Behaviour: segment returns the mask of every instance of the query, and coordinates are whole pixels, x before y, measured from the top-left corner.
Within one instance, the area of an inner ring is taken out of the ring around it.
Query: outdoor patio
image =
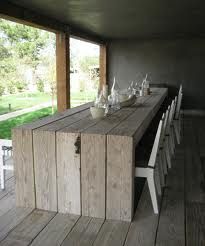
[[[154,215],[149,192],[147,185],[145,185],[132,223],[126,222],[93,218],[82,216],[63,214],[38,210],[34,210],[27,208],[15,208],[15,202],[14,179],[13,174],[7,171],[6,190],[0,192],[0,245],[45,245],[68,245],[89,246],[93,245],[102,246],[119,246],[124,245],[128,246],[141,245],[158,245],[162,246],[185,245],[189,246],[198,245],[203,245],[205,239],[204,228],[205,221],[203,215],[205,210],[204,175],[205,141],[203,127],[205,123],[205,118],[201,117],[193,117],[185,116],[183,120],[183,136],[181,144],[176,147],[176,152],[172,167],[168,174],[161,203],[161,208],[159,216]]]

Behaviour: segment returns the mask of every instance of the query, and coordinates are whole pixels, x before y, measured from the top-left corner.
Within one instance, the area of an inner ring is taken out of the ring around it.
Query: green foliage
[[[39,79],[38,79],[36,83],[37,84],[37,88],[39,92],[44,92],[44,84],[43,80]]]
[[[14,94],[16,91],[15,83],[12,81],[8,81],[7,84],[7,89],[10,94]]]
[[[86,57],[82,57],[80,60],[80,67],[81,71],[86,72],[87,72],[92,68],[90,67],[97,66],[99,63],[99,57],[95,56],[84,56]]]
[[[46,116],[51,115],[51,107],[47,107],[49,108],[46,108],[29,113],[4,121],[1,121],[0,124],[0,138],[3,139],[11,139],[11,132],[12,128],[13,128],[20,125],[34,121],[38,119]]]
[[[39,64],[43,63],[42,50],[46,48],[53,38],[52,34],[42,30],[28,26],[12,22],[6,20],[0,19],[0,79],[0,83],[4,83],[7,92],[12,93],[17,91],[21,92],[27,88],[27,85],[24,78],[22,69],[26,66],[32,71],[32,80],[35,82],[36,75],[35,77],[36,70]],[[43,89],[42,85],[40,85],[41,89],[40,88],[41,92]]]
[[[11,47],[13,52],[15,51],[17,55],[18,58],[23,59],[27,63],[35,67],[38,63],[40,59],[41,51],[41,49],[45,47],[46,46],[46,42],[48,38],[48,33],[32,27],[19,24],[10,22],[4,20],[0,20],[0,29],[3,36],[6,40],[7,46]]]
[[[14,84],[18,91],[18,92],[22,92],[26,89],[27,85],[28,84],[24,81],[17,80],[17,82],[16,80]]]
[[[0,80],[0,98],[2,96],[5,90],[5,88],[2,82]]]

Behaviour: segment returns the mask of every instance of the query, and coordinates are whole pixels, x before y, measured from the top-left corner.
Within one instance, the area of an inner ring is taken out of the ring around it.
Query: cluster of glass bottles
[[[141,84],[141,86],[139,82],[137,82],[134,84],[133,80],[130,84],[127,89],[123,90],[120,90],[120,88],[115,79],[114,77],[114,79],[110,95],[108,95],[108,86],[104,85],[102,90],[101,90],[96,98],[94,105],[98,108],[105,108],[106,110],[106,115],[108,112],[109,108],[113,108],[111,109],[116,110],[120,109],[120,101],[128,99],[133,96],[139,97],[140,96],[145,96],[150,94],[150,87],[149,82],[147,79],[147,73]]]

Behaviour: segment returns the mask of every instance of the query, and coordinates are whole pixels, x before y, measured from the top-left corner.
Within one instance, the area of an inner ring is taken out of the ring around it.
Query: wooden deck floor
[[[29,245],[50,246],[54,245],[87,246],[118,246],[155,245],[166,246],[185,245],[190,246],[205,245],[205,184],[204,180],[205,170],[205,118],[184,118],[184,133],[183,141],[180,146],[177,146],[176,155],[173,161],[173,166],[168,175],[161,205],[161,209],[159,217],[153,214],[149,193],[145,185],[135,216],[133,223],[115,221],[111,221],[86,217],[81,217],[73,215],[58,214],[51,212],[21,208],[15,208],[14,178],[11,172],[7,174],[6,191],[0,191],[0,245],[24,246]]]

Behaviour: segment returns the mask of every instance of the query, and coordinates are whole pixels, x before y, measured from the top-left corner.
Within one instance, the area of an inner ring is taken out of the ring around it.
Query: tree
[[[24,25],[6,21],[4,20],[0,20],[0,29],[3,36],[6,40],[7,46],[11,46],[9,47],[12,48],[13,54],[15,50],[15,52],[20,59],[24,59],[24,62],[28,63],[34,67],[36,67],[36,66],[40,60],[41,52],[42,49],[46,46],[48,38],[48,33],[39,29]]]
[[[33,76],[33,80],[36,81],[36,77],[35,73],[38,66],[41,62],[42,50],[48,45],[49,37],[49,33],[32,27],[23,25],[0,19],[0,58],[1,56],[0,65],[0,79],[1,83],[7,82],[10,86],[15,86],[16,89],[21,90],[26,86],[25,82],[21,81],[23,76],[18,76],[19,64],[25,64],[31,68]]]

